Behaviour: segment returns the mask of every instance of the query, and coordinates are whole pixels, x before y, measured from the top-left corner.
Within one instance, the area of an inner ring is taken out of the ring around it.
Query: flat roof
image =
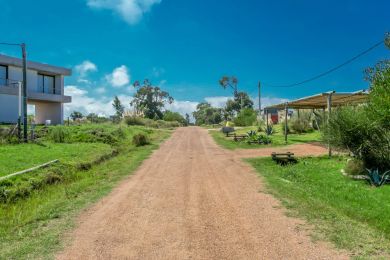
[[[368,93],[364,90],[360,90],[362,91],[352,92],[336,93],[335,91],[327,92],[294,100],[279,104],[268,106],[264,108],[264,110],[271,109],[285,109],[286,104],[288,108],[297,109],[321,109],[327,107],[327,97],[332,94],[332,107],[340,106],[344,105],[353,104],[358,104],[367,102],[368,98]]]
[[[53,74],[58,75],[70,76],[72,73],[71,69],[66,68],[57,66],[50,65],[48,64],[31,61],[27,60],[27,68],[29,69],[36,70],[40,72],[45,72]],[[22,59],[0,54],[0,64],[9,65],[18,67],[22,67]]]

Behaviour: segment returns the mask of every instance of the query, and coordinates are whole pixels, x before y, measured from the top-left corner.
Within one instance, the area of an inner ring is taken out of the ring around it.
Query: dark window
[[[53,76],[38,74],[38,91],[42,93],[55,94],[55,77]]]
[[[0,65],[0,85],[4,86],[7,85],[8,73],[8,67],[6,66]]]

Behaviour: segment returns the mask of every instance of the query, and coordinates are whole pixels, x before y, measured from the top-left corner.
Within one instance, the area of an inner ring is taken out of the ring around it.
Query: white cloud
[[[233,99],[233,97],[217,96],[213,96],[215,97],[207,97],[206,96],[205,101],[212,105],[214,107],[222,108],[225,106],[228,99]],[[272,105],[283,103],[288,101],[288,99],[281,98],[275,97],[262,97],[261,100],[262,104],[262,108]],[[258,101],[257,97],[251,97],[251,98],[254,103],[254,106],[256,110],[258,107]]]
[[[165,107],[166,109],[171,111],[178,112],[183,115],[185,115],[187,112],[190,116],[196,109],[197,104],[198,106],[198,102],[188,101],[182,101],[176,100],[171,104],[166,104]]]
[[[95,64],[88,60],[85,60],[80,64],[76,66],[75,67],[76,72],[79,73],[80,77],[80,78],[84,78],[89,72],[93,72],[97,71],[97,66]]]
[[[275,97],[262,97],[261,100],[262,109],[267,106],[274,105],[287,102],[288,101],[289,101],[288,99]],[[254,107],[257,108],[258,108],[258,98],[254,99]]]
[[[113,72],[110,74],[106,76],[106,78],[110,84],[114,87],[122,87],[130,83],[130,76],[128,72],[128,68],[124,65],[121,66],[116,68],[115,68]]]
[[[98,94],[102,94],[106,92],[106,89],[104,87],[100,87],[96,89],[96,91]]]
[[[102,97],[96,98],[89,96],[88,91],[80,88],[76,86],[65,86],[64,91],[65,89],[65,95],[68,95],[72,97],[72,103],[66,104],[64,106],[64,114],[66,118],[74,111],[79,111],[85,115],[91,113],[95,113],[101,116],[109,116],[115,114],[115,112],[112,106],[112,98]],[[129,108],[129,103],[132,99],[132,96],[120,95],[118,97],[122,103],[126,107],[124,108]]]
[[[214,107],[223,108],[225,106],[228,99],[232,99],[232,97],[218,96],[214,96],[216,97],[207,97],[206,96],[205,101],[212,105]]]
[[[161,3],[161,0],[87,0],[87,5],[92,8],[97,9],[105,9],[113,11],[114,13],[118,15],[128,23],[128,24],[133,25],[139,22],[142,18],[145,13],[149,12],[153,5]]]

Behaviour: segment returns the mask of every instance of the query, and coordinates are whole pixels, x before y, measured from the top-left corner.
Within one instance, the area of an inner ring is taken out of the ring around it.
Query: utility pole
[[[22,43],[21,45],[23,61],[23,130],[24,142],[26,143],[28,142],[27,123],[27,62],[26,47],[25,43]]]
[[[259,119],[261,119],[261,83],[259,80],[258,85],[258,102],[259,104],[258,103],[259,115]]]
[[[18,127],[18,137],[19,143],[21,140],[21,126],[22,108],[22,82],[18,82]]]

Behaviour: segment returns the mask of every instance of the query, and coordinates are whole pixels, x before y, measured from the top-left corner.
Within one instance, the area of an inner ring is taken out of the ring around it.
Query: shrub
[[[125,123],[128,125],[143,125],[141,126],[145,125],[145,123],[143,119],[144,118],[133,116],[126,116],[124,119]]]
[[[369,112],[364,106],[352,107],[354,106],[347,107],[339,108],[333,111],[326,126],[323,131],[324,140],[335,147],[349,150],[358,159],[363,160],[365,168],[374,169],[378,168],[381,172],[390,169],[390,130],[367,117]]]
[[[234,120],[235,125],[240,126],[252,126],[256,121],[257,116],[255,111],[253,109],[249,108],[245,108],[240,111],[237,116]]]
[[[306,133],[312,131],[313,129],[311,126],[312,117],[312,113],[307,111],[300,111],[300,114],[298,118],[298,115],[294,116],[292,120],[290,122],[290,126],[293,131],[300,134],[302,133]]]
[[[362,175],[366,172],[363,161],[356,159],[349,159],[344,169],[345,173],[346,173],[349,175]]]
[[[180,113],[176,112],[173,112],[168,110],[164,112],[163,119],[164,121],[168,121],[172,122],[175,121],[179,123],[184,126],[187,125],[187,121],[186,120]]]
[[[64,143],[69,141],[69,131],[63,126],[55,126],[51,128],[49,132],[49,139],[54,142],[57,143]]]
[[[132,141],[134,145],[138,147],[140,146],[144,146],[150,143],[148,137],[146,135],[142,134],[138,134],[133,136],[133,141]]]

